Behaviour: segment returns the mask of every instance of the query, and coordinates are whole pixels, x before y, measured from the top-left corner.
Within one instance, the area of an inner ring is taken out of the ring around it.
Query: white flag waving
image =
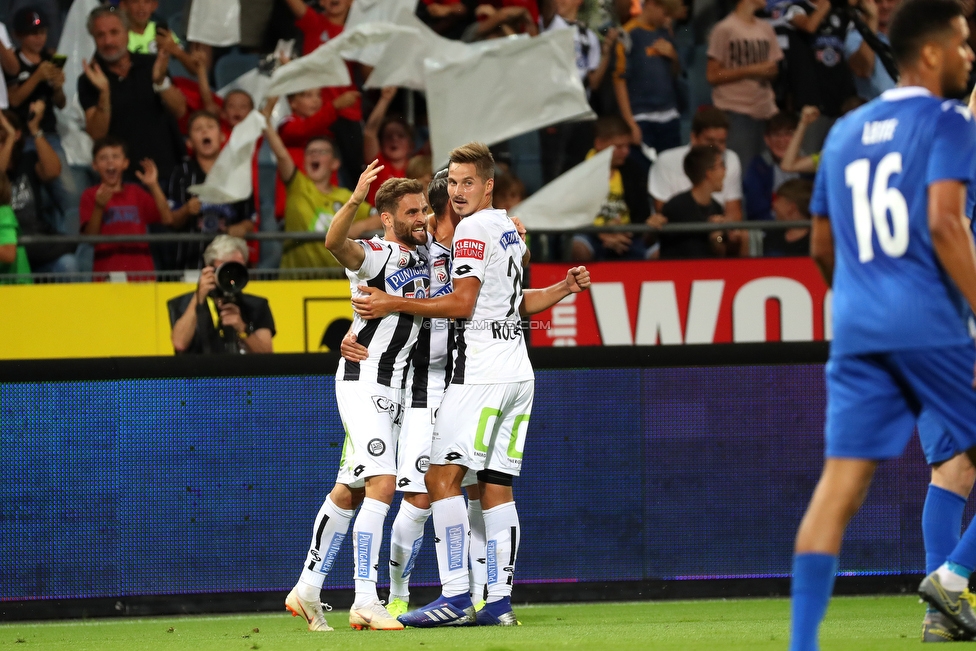
[[[252,160],[257,140],[261,137],[266,122],[263,115],[254,109],[241,123],[234,127],[229,141],[219,155],[203,184],[192,185],[187,189],[190,193],[198,196],[202,202],[220,204],[237,202],[248,198],[253,193],[252,170]]]
[[[435,165],[445,163],[451,149],[471,141],[479,141],[490,145],[529,131],[571,119],[593,119],[595,115],[590,108],[576,67],[573,30],[554,30],[537,37],[507,39],[488,49],[470,47],[462,59],[431,58],[425,59],[427,94],[438,101],[428,101],[431,146]]]
[[[511,209],[509,213],[519,217],[528,230],[570,230],[591,225],[608,198],[611,159],[614,147],[609,147],[572,168]]]
[[[193,0],[190,9],[186,40],[221,47],[234,45],[240,42],[240,15],[241,9],[240,0]]]
[[[346,50],[356,50],[367,45],[384,42],[394,35],[409,31],[409,28],[384,23],[368,23],[343,31],[343,33],[323,44],[307,55],[294,60],[278,68],[273,74],[270,86],[266,91],[269,96],[291,94],[314,88],[351,85],[351,79],[343,57]]]
[[[364,88],[380,88],[388,86],[398,86],[420,91],[426,91],[424,64],[425,58],[433,58],[439,60],[453,60],[465,57],[471,46],[442,37],[414,16],[410,16],[408,31],[392,36],[390,40],[381,47],[367,48],[351,57],[373,67],[373,71],[364,84]],[[378,50],[381,55],[388,52],[390,56],[373,56]]]

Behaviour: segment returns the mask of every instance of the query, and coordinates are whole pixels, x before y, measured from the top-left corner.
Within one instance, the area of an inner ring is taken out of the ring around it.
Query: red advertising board
[[[532,318],[531,341],[534,346],[661,345],[781,341],[821,341],[830,338],[830,292],[810,258],[769,258],[759,259],[625,262],[589,262],[592,290],[568,298]],[[530,269],[531,288],[545,287],[565,279],[570,263],[533,264]]]

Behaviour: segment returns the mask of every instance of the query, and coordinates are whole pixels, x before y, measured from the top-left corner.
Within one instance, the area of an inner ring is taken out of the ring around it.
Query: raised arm
[[[571,294],[584,291],[590,287],[590,275],[584,266],[569,269],[565,280],[545,288],[539,289],[523,289],[523,300],[520,307],[520,315],[525,316],[536,314],[549,308]]]
[[[27,127],[29,132],[34,138],[38,161],[35,168],[36,173],[42,182],[49,182],[59,177],[62,170],[60,159],[54,149],[47,141],[40,127],[40,123],[45,111],[45,100],[37,100],[29,105],[33,116]]]
[[[278,172],[283,183],[288,184],[294,176],[297,168],[291,156],[276,129],[272,125],[269,112],[266,116],[265,134],[268,140],[269,146],[274,154],[276,159]]]
[[[800,157],[799,153],[808,127],[819,118],[821,112],[814,106],[803,106],[799,123],[787,147],[780,165],[781,169],[786,172],[807,173],[815,173],[817,165],[813,156]]]
[[[363,129],[363,152],[364,160],[374,160],[380,152],[379,129],[391,103],[398,91],[398,87],[386,87],[382,89],[380,97],[373,109]]]
[[[104,74],[97,62],[93,61],[89,64],[84,58],[82,62],[84,74],[98,92],[98,100],[96,104],[85,110],[85,130],[95,140],[105,137],[108,133],[111,117],[111,96],[108,78]]]
[[[173,214],[170,209],[167,199],[158,182],[158,170],[156,165],[150,158],[146,158],[141,161],[142,170],[135,172],[136,177],[147,187],[153,199],[160,216],[160,221],[167,226],[180,226],[175,222]]]
[[[365,253],[360,244],[348,237],[350,227],[360,206],[367,196],[371,183],[375,182],[383,166],[378,165],[378,161],[374,160],[366,168],[360,177],[355,190],[350,198],[336,213],[331,223],[325,239],[325,246],[345,268],[352,270],[359,270],[362,266],[365,259]]]
[[[177,121],[185,115],[187,109],[186,98],[180,90],[173,85],[167,74],[169,54],[161,50],[157,55],[152,74],[153,88],[159,96],[164,107]]]

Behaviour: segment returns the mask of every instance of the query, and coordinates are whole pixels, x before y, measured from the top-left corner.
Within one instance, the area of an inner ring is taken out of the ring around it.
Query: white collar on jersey
[[[897,87],[884,91],[881,95],[881,99],[885,101],[897,101],[917,97],[931,97],[934,95],[928,90],[919,86],[908,86],[904,87]]]

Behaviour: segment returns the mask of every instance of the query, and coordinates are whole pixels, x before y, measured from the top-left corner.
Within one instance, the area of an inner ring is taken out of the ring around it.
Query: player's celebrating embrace
[[[818,629],[830,598],[844,530],[863,500],[878,462],[902,454],[917,421],[922,445],[930,463],[940,465],[961,451],[976,452],[976,395],[973,390],[974,347],[965,327],[969,310],[976,307],[976,258],[968,229],[966,197],[976,172],[976,131],[971,113],[957,101],[943,99],[964,94],[973,54],[967,42],[969,32],[961,5],[951,0],[909,0],[894,14],[888,34],[900,74],[900,85],[840,120],[830,132],[823,150],[810,209],[813,215],[812,254],[833,290],[833,341],[827,366],[826,462],[796,538],[793,570],[791,651],[812,651],[818,648]],[[946,567],[930,575],[921,586],[922,596],[968,633],[976,633],[976,620],[964,589],[976,561],[976,528],[970,526]],[[953,535],[958,536],[961,506]]]
[[[356,596],[349,618],[352,627],[390,630],[404,628],[381,604],[376,593],[377,569],[385,519],[394,494],[396,469],[395,451],[403,414],[403,391],[409,353],[418,336],[422,318],[393,313],[385,318],[367,321],[357,315],[352,326],[360,343],[368,348],[368,358],[358,362],[340,361],[336,376],[336,398],[346,434],[336,485],[320,510],[313,528],[313,537],[300,580],[288,596],[286,606],[295,615],[305,616],[311,630],[330,630],[323,615],[320,600],[320,590],[343,541],[355,508],[362,504],[353,532]],[[416,248],[427,243],[426,219],[427,209],[422,186],[416,180],[390,179],[376,193],[376,206],[381,215],[385,233],[383,239],[351,240],[347,236],[352,220],[381,168],[375,161],[363,172],[353,196],[335,215],[326,237],[326,246],[347,269],[354,295],[360,283],[382,288],[398,296],[425,297],[430,283],[426,255]]]
[[[453,374],[436,419],[427,482],[435,531],[435,546],[443,592],[439,599],[398,619],[406,625],[424,627],[451,625],[515,625],[510,598],[520,530],[512,489],[513,479],[519,475],[533,398],[534,376],[522,337],[521,316],[543,310],[571,293],[581,291],[590,285],[587,271],[582,267],[571,269],[566,281],[545,289],[522,291],[522,273],[527,250],[514,225],[504,211],[491,209],[494,163],[486,146],[474,142],[451,151],[447,190],[461,220],[454,231],[452,293],[432,299],[410,300],[387,295],[373,288],[361,288],[365,296],[354,298],[356,312],[370,319],[394,312],[455,319],[452,349]],[[478,471],[487,542],[488,599],[476,619],[468,588],[468,519],[460,485],[468,467]]]

